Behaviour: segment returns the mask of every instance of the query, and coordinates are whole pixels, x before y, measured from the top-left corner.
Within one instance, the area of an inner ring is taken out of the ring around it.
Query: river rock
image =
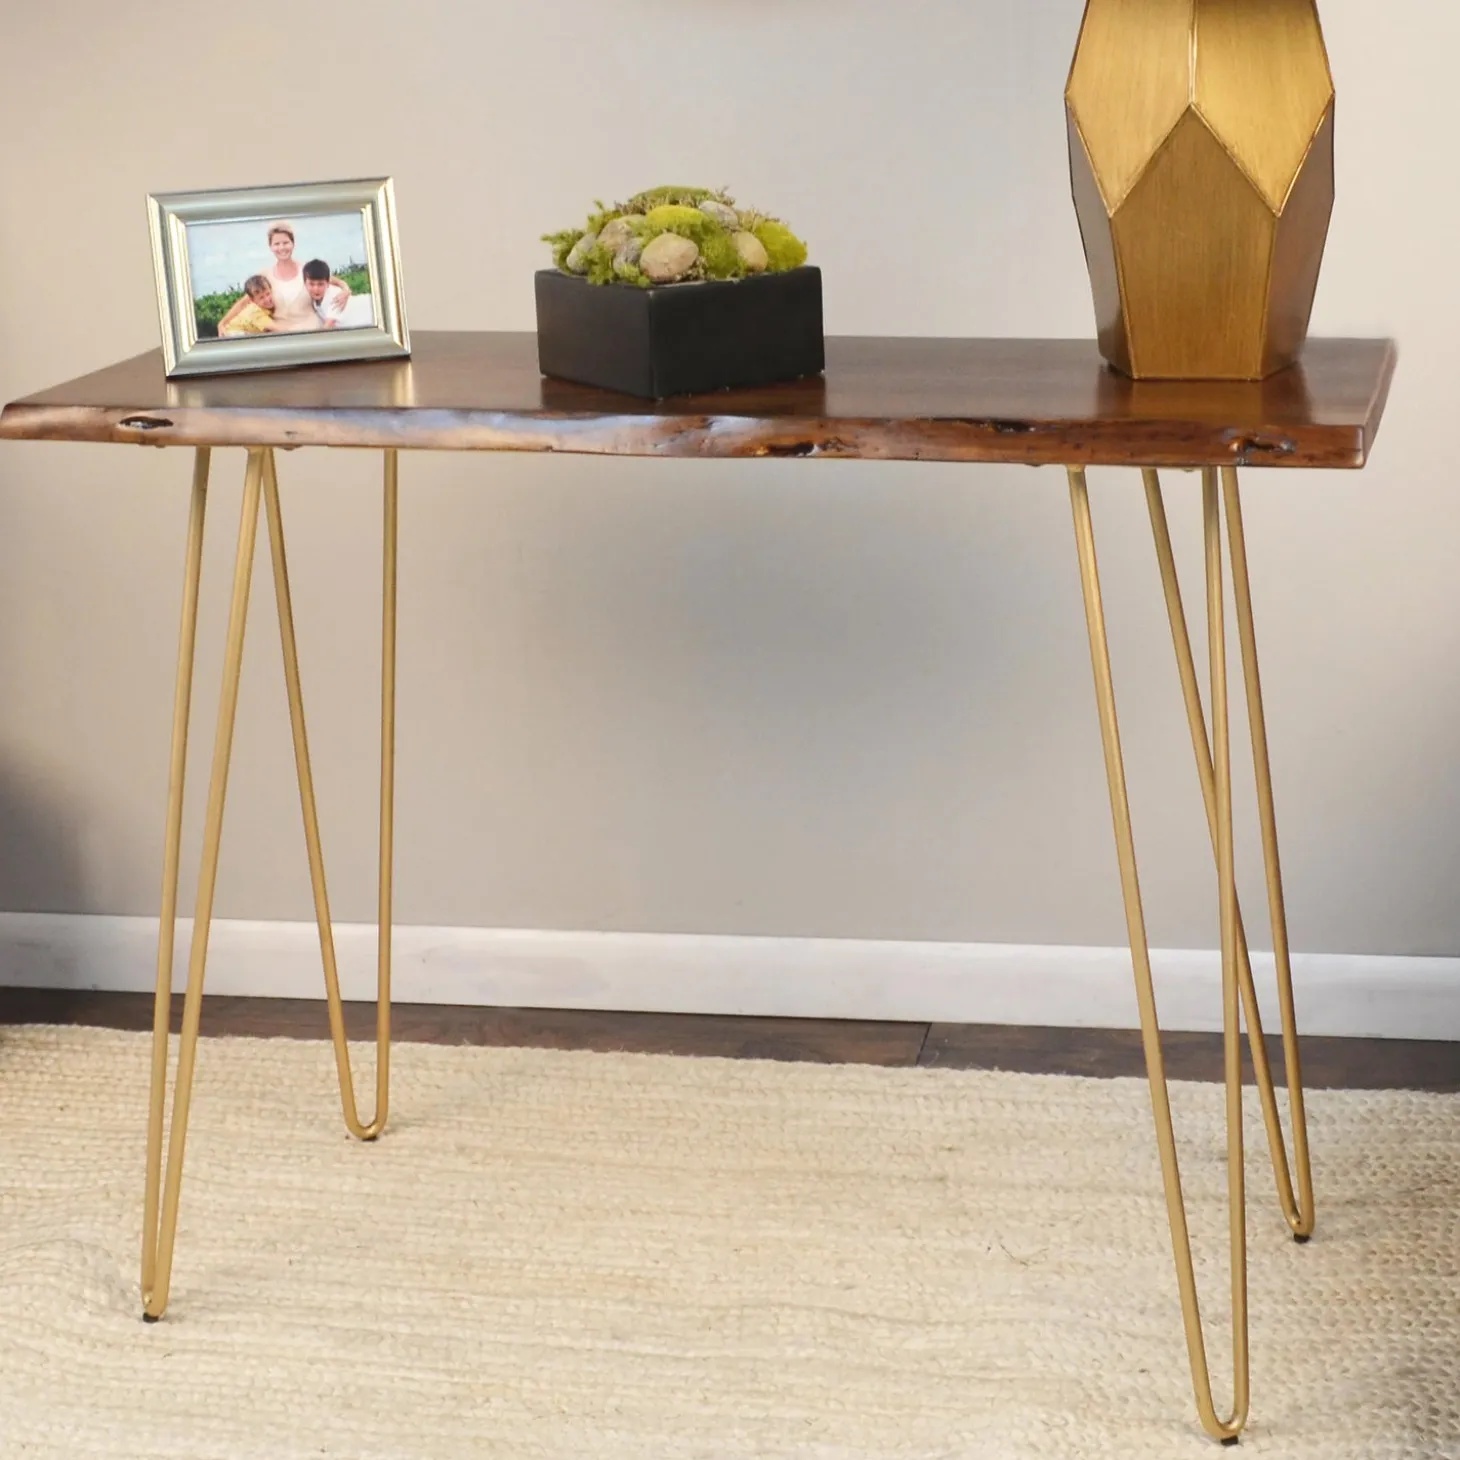
[[[625,215],[611,220],[603,226],[598,235],[598,242],[622,261],[621,254],[628,241],[638,241],[631,225],[637,222],[642,222],[642,215]]]
[[[690,240],[671,233],[662,233],[644,246],[639,263],[640,270],[654,283],[668,283],[682,278],[699,259],[698,247]]]
[[[767,268],[769,261],[767,250],[758,238],[752,233],[743,230],[735,233],[733,237],[737,252],[748,273],[757,273],[763,271]]]
[[[588,231],[571,248],[564,261],[564,266],[569,272],[580,275],[586,274],[588,267],[587,256],[597,241],[597,235]]]
[[[740,227],[740,220],[734,209],[716,200],[708,199],[698,204],[699,211],[728,230],[733,232]]]

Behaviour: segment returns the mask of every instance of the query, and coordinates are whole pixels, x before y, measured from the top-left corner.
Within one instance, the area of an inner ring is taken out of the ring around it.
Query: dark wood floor
[[[1145,1074],[1139,1033],[1132,1031],[1003,1026],[714,1016],[397,1004],[391,1015],[396,1040],[465,1045],[508,1045],[906,1066],[917,1065],[1115,1077]],[[1460,1093],[1460,1042],[1309,1037],[1302,1039],[1304,1084],[1310,1088],[1403,1088]],[[138,1030],[152,1026],[151,995],[0,988],[0,1024],[58,1023]],[[327,1038],[328,1031],[323,1001],[206,996],[202,1026],[206,1034]],[[1180,1079],[1219,1080],[1222,1069],[1221,1037],[1215,1034],[1169,1033],[1162,1037],[1169,1074]],[[371,1038],[374,1026],[373,1005],[347,1004],[347,1021],[352,1037]],[[1269,1036],[1274,1072],[1282,1079],[1281,1043]],[[180,1017],[181,997],[174,999],[174,1029]]]

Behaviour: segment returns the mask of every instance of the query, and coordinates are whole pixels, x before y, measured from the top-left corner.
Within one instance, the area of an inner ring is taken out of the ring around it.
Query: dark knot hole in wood
[[[1233,453],[1241,464],[1247,464],[1255,458],[1291,455],[1298,449],[1291,439],[1279,436],[1273,437],[1251,434],[1242,434],[1231,441]]]

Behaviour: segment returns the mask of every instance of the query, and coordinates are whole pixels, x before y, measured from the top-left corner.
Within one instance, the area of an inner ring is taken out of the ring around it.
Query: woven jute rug
[[[142,1324],[137,1290],[149,1037],[107,1031],[0,1028],[0,1456],[196,1460],[657,1457],[1122,1457],[1216,1456],[1195,1421],[1146,1089],[1143,1082],[532,1050],[398,1046],[389,1132],[369,1147],[344,1134],[327,1043],[207,1040],[200,1052],[171,1309],[162,1324]],[[1460,1097],[1316,1091],[1310,1104],[1320,1228],[1305,1248],[1286,1237],[1257,1123],[1249,1131],[1253,1418],[1239,1454],[1366,1460],[1460,1457]],[[1227,1375],[1224,1139],[1218,1086],[1173,1087],[1212,1355]]]

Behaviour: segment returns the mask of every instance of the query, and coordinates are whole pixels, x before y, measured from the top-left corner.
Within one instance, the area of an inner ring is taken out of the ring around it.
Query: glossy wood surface
[[[1145,1078],[1144,1056],[1139,1031],[929,1023],[396,1004],[392,1011],[394,1039],[404,1042],[597,1050],[878,1065],[1000,1069],[1020,1072]],[[1310,1088],[1401,1088],[1460,1093],[1460,1042],[1311,1037],[1302,1038],[1305,1084]],[[151,994],[0,988],[0,1024],[88,1025],[142,1031],[152,1028],[153,1007]],[[280,999],[206,995],[202,1028],[209,1035],[327,1039],[326,1009],[318,999]],[[1221,1082],[1223,1076],[1223,1043],[1221,1034],[1168,1032],[1161,1036],[1168,1072],[1175,1079]],[[374,1039],[374,1004],[346,1003],[346,1022],[352,1039]],[[1280,1041],[1268,1040],[1275,1079],[1284,1083]],[[182,1010],[181,994],[174,996],[173,1027],[176,1033]]]
[[[829,337],[826,375],[780,385],[651,402],[541,377],[532,333],[415,333],[411,360],[344,364],[167,381],[157,350],[10,404],[0,416],[0,437],[185,446],[323,446],[453,450],[546,451],[617,455],[704,457],[809,457],[1090,465],[1357,467],[1363,464],[1379,424],[1395,362],[1394,345],[1385,340],[1311,340],[1299,365],[1258,382],[1132,382],[1104,365],[1092,341]]]

